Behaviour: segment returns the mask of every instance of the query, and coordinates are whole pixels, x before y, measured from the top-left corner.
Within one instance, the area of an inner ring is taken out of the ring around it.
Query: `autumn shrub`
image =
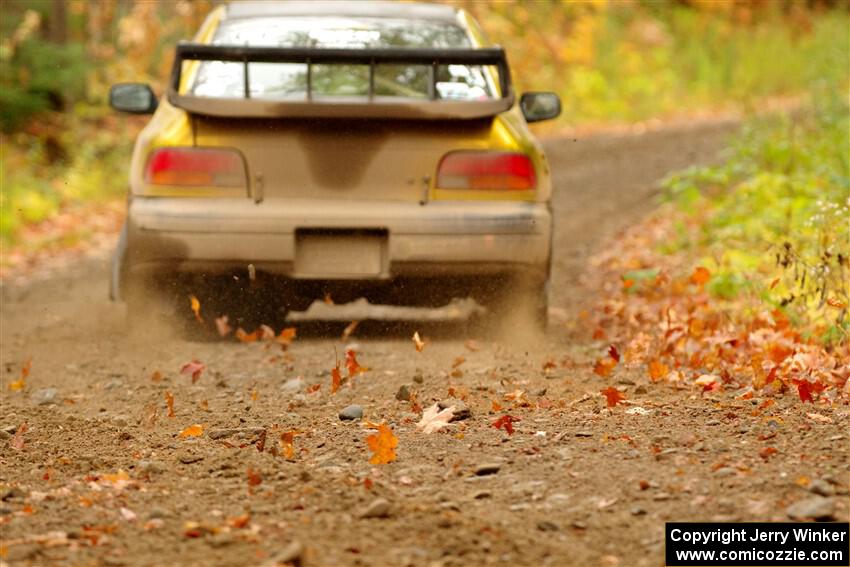
[[[700,228],[696,233],[680,232],[683,236],[665,245],[667,252],[686,250],[701,257],[701,263],[711,268],[714,275],[706,287],[714,296],[733,299],[742,293],[756,294],[764,304],[781,309],[798,328],[826,343],[847,340],[850,329],[846,306],[850,303],[850,150],[850,116],[846,102],[824,93],[811,111],[805,111],[796,116],[768,117],[750,122],[732,144],[730,158],[719,166],[691,168],[671,175],[665,183],[668,198],[690,219],[698,219]]]

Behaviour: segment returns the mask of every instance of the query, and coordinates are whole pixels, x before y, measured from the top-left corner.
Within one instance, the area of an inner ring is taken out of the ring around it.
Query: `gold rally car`
[[[148,84],[118,83],[110,91],[110,105],[121,112],[154,114],[136,141],[131,165],[127,220],[113,261],[111,295],[137,311],[148,311],[153,303],[189,313],[188,293],[198,296],[206,317],[227,313],[241,325],[260,319],[271,324],[329,294],[338,303],[365,296],[372,303],[425,306],[443,305],[456,297],[471,297],[494,313],[518,312],[545,326],[552,232],[550,167],[539,143],[531,134],[526,123],[557,117],[561,103],[553,93],[514,94],[505,51],[489,44],[476,23],[464,11],[441,5],[389,2],[261,2],[238,2],[213,10],[191,43],[179,43],[167,91],[159,101]]]

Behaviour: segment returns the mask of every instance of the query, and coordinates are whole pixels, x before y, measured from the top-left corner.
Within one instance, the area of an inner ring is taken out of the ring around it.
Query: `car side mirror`
[[[135,114],[151,114],[157,109],[157,98],[149,85],[141,83],[119,83],[111,86],[109,94],[109,104],[114,109],[123,112]]]
[[[558,95],[550,92],[529,92],[521,94],[520,103],[520,108],[527,122],[529,123],[552,119],[560,115],[561,111],[561,103]]]

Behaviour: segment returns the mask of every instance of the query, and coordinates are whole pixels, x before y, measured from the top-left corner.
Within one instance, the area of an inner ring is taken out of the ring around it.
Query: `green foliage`
[[[817,105],[800,116],[769,117],[750,122],[735,141],[730,158],[720,166],[693,168],[671,175],[665,183],[668,199],[678,204],[684,212],[702,220],[701,246],[706,247],[719,272],[707,289],[720,297],[733,297],[750,282],[762,280],[763,299],[786,309],[803,322],[823,322],[833,330],[823,332],[823,337],[834,339],[836,332],[848,329],[847,306],[850,301],[850,226],[847,221],[850,216],[850,112],[846,103],[824,93],[816,97]]]
[[[61,109],[70,101],[76,100],[83,95],[88,67],[82,45],[58,45],[32,38],[17,46],[13,55],[7,58],[0,58],[0,129],[8,133],[24,126],[35,116],[44,111]]]

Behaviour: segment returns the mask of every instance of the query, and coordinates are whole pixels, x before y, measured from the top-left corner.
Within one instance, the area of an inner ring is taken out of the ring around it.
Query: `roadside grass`
[[[664,201],[654,215],[632,228],[595,259],[604,289],[597,310],[588,316],[595,339],[612,346],[596,363],[595,372],[607,377],[621,361],[628,366],[643,366],[652,381],[711,391],[726,389],[738,390],[742,399],[779,396],[795,391],[802,403],[831,404],[850,394],[850,317],[850,162],[850,112],[846,101],[824,95],[813,108],[792,116],[769,116],[750,122],[737,137],[725,162],[714,167],[693,167],[670,175],[665,182]],[[768,400],[753,411],[758,414],[773,403]]]

